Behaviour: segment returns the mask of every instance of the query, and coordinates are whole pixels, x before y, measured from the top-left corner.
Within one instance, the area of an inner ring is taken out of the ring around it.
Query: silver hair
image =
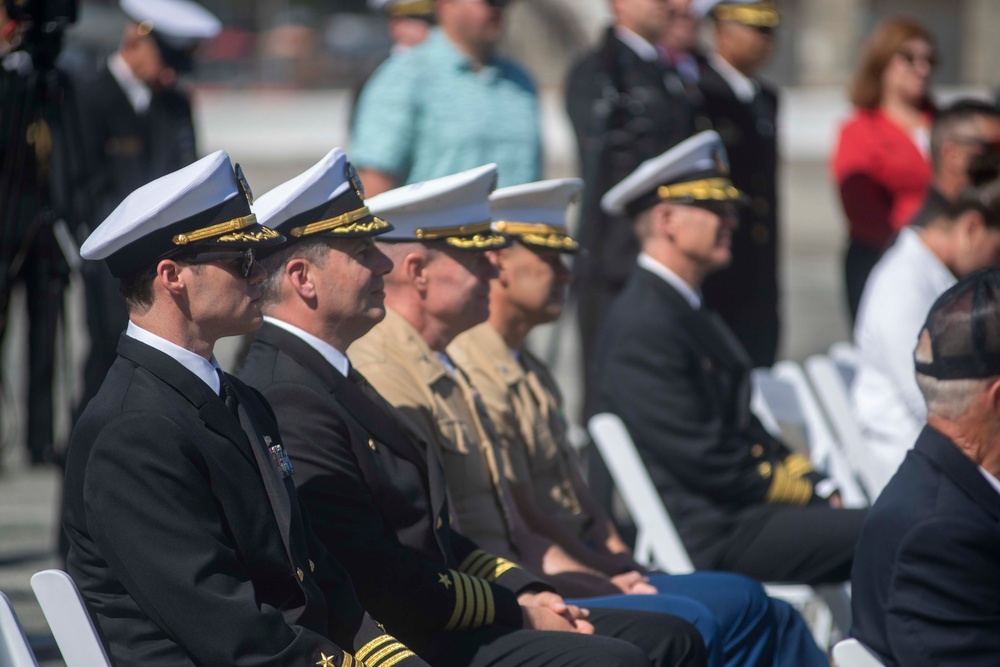
[[[261,263],[268,274],[262,284],[262,303],[264,307],[275,305],[280,301],[280,286],[285,267],[290,260],[298,258],[304,259],[320,267],[324,265],[330,247],[321,239],[315,239],[294,243],[262,259]]]
[[[933,415],[948,420],[955,420],[963,416],[973,404],[976,398],[998,379],[994,377],[982,379],[961,379],[943,380],[919,373],[916,373],[916,381],[925,401],[929,415]],[[929,336],[924,331],[921,335],[914,353],[915,362],[930,363],[932,359]]]

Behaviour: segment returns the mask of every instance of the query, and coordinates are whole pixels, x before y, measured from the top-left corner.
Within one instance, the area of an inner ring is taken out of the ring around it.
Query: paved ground
[[[839,260],[842,244],[842,225],[838,208],[824,166],[810,150],[792,148],[793,161],[784,165],[782,273],[785,331],[781,356],[798,360],[825,349],[833,342],[847,337],[840,285]],[[10,333],[2,351],[5,371],[3,392],[0,461],[0,589],[11,598],[26,630],[44,650],[47,630],[27,583],[33,572],[56,565],[54,551],[57,500],[59,496],[58,470],[51,468],[32,468],[24,464],[23,446],[24,326],[23,302],[15,300]],[[228,150],[240,161],[259,194],[297,173],[318,158],[315,148],[322,141],[336,146],[343,131],[332,131],[320,140],[314,135],[309,145],[282,161],[269,151],[239,153],[233,147]],[[56,418],[57,433],[64,438],[68,427],[66,415],[79,375],[77,370],[87,343],[77,286],[72,285],[68,301],[65,343],[60,348],[59,404],[64,407]],[[210,151],[218,141],[227,146],[225,137],[258,136],[258,145],[272,143],[271,127],[253,135],[238,106],[224,100],[205,109],[203,133],[217,138],[204,142]],[[542,349],[555,349],[559,378],[571,403],[568,414],[576,414],[574,407],[579,384],[575,361],[577,345],[571,325],[546,331],[534,341]],[[230,364],[236,343],[226,340],[217,352],[224,366]],[[558,141],[565,139],[565,126],[552,131]],[[566,173],[565,162],[554,167],[550,173]],[[224,132],[228,123],[230,132],[240,129],[240,136]],[[50,640],[44,656],[52,656]]]

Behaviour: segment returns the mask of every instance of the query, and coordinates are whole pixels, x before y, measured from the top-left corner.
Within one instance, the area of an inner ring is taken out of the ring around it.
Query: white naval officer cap
[[[373,215],[364,203],[364,189],[357,172],[342,149],[334,148],[316,164],[303,173],[280,185],[258,198],[252,208],[260,223],[283,234],[289,243],[319,234],[332,237],[349,238],[373,236],[393,230],[392,224]]]
[[[645,161],[628,176],[608,191],[601,199],[601,207],[607,213],[613,215],[627,214],[633,216],[657,203],[666,201],[682,204],[691,204],[711,202],[741,201],[743,195],[732,183],[729,177],[728,159],[720,137],[715,131],[709,130],[692,136],[660,155]]]
[[[190,0],[120,0],[120,7],[127,16],[139,25],[140,34],[151,34],[155,40],[165,63],[179,71],[189,71],[193,64],[193,52],[199,40],[215,37],[223,29],[220,20],[206,8]]]
[[[426,17],[435,15],[435,0],[366,0],[370,9],[383,12],[391,16],[409,17]]]
[[[694,0],[691,6],[691,14],[696,19],[700,19],[710,14],[718,20],[735,22],[754,27],[772,29],[778,26],[780,22],[780,16],[774,3],[770,1],[744,0]]]
[[[469,250],[486,250],[504,247],[510,243],[506,237],[491,230],[489,198],[497,183],[497,166],[493,163],[451,175],[405,186],[377,195],[366,202],[372,214],[389,221],[395,228],[380,237],[379,242],[426,242],[439,240],[454,248]]]
[[[207,251],[241,250],[275,245],[284,239],[280,234],[259,224],[251,211],[252,194],[239,166],[233,167],[227,152],[219,150],[188,166],[159,178],[133,191],[91,234],[81,248],[81,257],[90,260],[105,260],[114,277],[124,277],[146,269],[161,259],[191,255]]]
[[[560,250],[567,253],[575,253],[580,245],[570,236],[565,222],[568,206],[578,200],[584,182],[578,178],[554,179],[507,187],[496,191],[489,197],[493,230],[505,234],[526,245]]]

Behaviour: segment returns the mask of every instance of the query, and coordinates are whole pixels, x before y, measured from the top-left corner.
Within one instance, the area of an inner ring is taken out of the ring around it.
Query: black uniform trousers
[[[434,665],[649,664],[701,664],[705,650],[694,628],[680,619],[661,615],[595,609],[590,616],[599,636],[524,630],[516,595],[552,589],[514,564],[486,553],[451,527],[443,470],[430,448],[412,438],[398,419],[398,413],[352,368],[346,378],[307,342],[280,327],[264,323],[238,376],[266,396],[279,420],[283,442],[294,463],[296,485],[319,538],[350,573],[364,606],[392,633]],[[465,591],[478,591],[474,600]]]

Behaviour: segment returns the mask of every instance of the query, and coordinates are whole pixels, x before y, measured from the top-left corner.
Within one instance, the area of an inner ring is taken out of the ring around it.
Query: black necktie
[[[226,379],[224,374],[221,369],[215,369],[220,379],[220,397],[223,398],[225,404],[232,414],[238,418],[238,400],[231,386]]]

